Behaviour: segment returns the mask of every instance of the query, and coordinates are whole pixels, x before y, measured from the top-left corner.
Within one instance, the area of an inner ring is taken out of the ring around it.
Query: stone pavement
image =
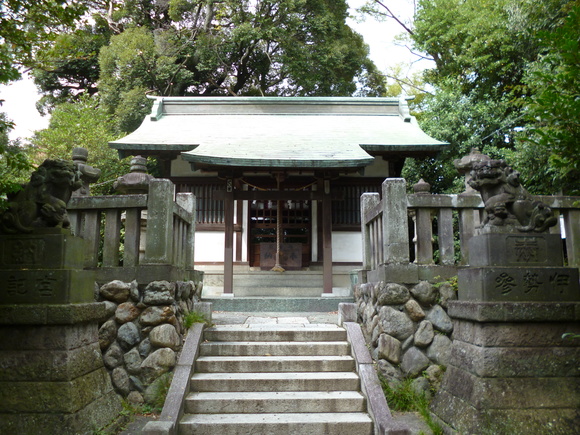
[[[249,327],[270,324],[278,324],[291,325],[297,327],[307,327],[312,324],[328,324],[337,325],[338,313],[334,312],[323,313],[319,312],[295,313],[274,312],[270,313],[266,312],[252,313],[214,311],[212,314],[212,322],[217,325],[236,325],[245,324]],[[417,435],[421,434],[430,435],[432,432],[417,413],[411,412],[406,413],[392,412],[396,419],[402,421],[410,427],[412,435]],[[142,416],[137,416],[119,435],[134,435],[141,434],[143,428],[147,422],[152,420],[156,417]]]
[[[338,316],[338,312],[320,313],[322,312],[297,313],[271,312],[247,313],[215,311],[212,314],[212,322],[217,325],[240,324],[292,324],[296,325],[317,324],[337,324]]]

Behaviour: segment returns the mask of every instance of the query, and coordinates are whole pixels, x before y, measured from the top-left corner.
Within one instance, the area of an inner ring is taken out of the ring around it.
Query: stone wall
[[[181,349],[185,332],[183,321],[185,315],[193,309],[194,302],[199,301],[201,292],[201,283],[196,285],[193,281],[182,282],[154,281],[145,286],[139,286],[136,281],[129,283],[116,280],[95,288],[96,301],[104,301],[107,307],[107,314],[99,323],[99,342],[105,365],[110,374],[114,389],[130,403],[134,405],[145,403],[153,404],[159,388],[164,385],[168,385],[167,373],[172,371],[177,361],[177,355]]]
[[[446,312],[448,300],[458,299],[455,288],[448,282],[434,285],[426,281],[406,285],[382,282],[358,284],[355,288],[355,297],[358,319],[380,374],[391,384],[395,384],[406,378],[414,378],[413,385],[416,390],[428,393],[437,389],[449,360],[452,341],[453,322]]]

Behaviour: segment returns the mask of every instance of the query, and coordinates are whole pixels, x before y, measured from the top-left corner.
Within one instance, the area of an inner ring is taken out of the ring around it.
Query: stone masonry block
[[[98,341],[98,331],[95,324],[84,323],[86,324],[69,325],[21,326],[0,326],[0,350],[69,350],[84,346]]]
[[[3,369],[0,373],[0,381],[68,381],[103,367],[103,363],[98,342],[94,344],[72,350],[56,351],[52,350],[46,351],[0,351],[0,363]]]
[[[59,304],[92,302],[94,298],[94,292],[95,272],[81,269],[75,270],[60,269],[40,270],[14,270],[0,270],[0,282],[4,283],[0,296],[0,304]]]
[[[577,316],[580,309],[580,302],[488,302],[466,301],[448,301],[448,313],[452,318],[470,320],[478,322],[552,322],[574,321],[578,320]]]
[[[72,236],[69,230],[55,229],[45,230],[48,234],[40,234],[36,233],[30,234],[6,235],[0,236],[0,270],[17,269],[82,269],[85,261],[86,241],[79,237]]]
[[[106,428],[106,433],[115,433],[114,430],[120,428],[116,426],[111,428],[111,418],[118,415],[122,410],[122,404],[119,396],[112,390],[106,394],[75,413],[30,413],[32,412],[13,414],[0,414],[0,434],[46,434],[50,433],[69,434],[87,434],[100,433],[99,429]]]
[[[338,303],[338,324],[341,325],[345,322],[356,322],[357,318],[357,305],[354,303]]]
[[[212,319],[212,303],[210,302],[195,302],[193,306],[193,311],[197,312],[203,315],[207,320],[207,321],[211,323]]]
[[[454,338],[458,340],[478,346],[493,347],[516,347],[521,346],[525,347],[562,346],[571,346],[573,342],[567,342],[562,340],[562,334],[568,332],[577,330],[580,326],[577,322],[527,323],[476,323],[460,320],[454,322],[455,327],[454,332]]]
[[[41,409],[47,413],[74,413],[111,391],[112,387],[109,374],[104,367],[70,381],[66,382],[0,382],[0,401],[3,405],[3,411],[11,413],[28,412],[32,409]]]
[[[445,377],[442,387],[451,394],[471,404],[477,409],[500,409],[507,408],[511,409],[528,408],[564,408],[569,406],[569,398],[574,396],[580,385],[580,379],[559,377],[551,378],[521,378],[517,377],[501,378],[479,377],[458,368],[452,366],[448,367],[449,375]]]
[[[539,266],[547,267],[552,266],[558,267],[563,265],[563,254],[562,241],[559,234],[517,234],[487,233],[472,237],[469,242],[469,265],[473,267],[486,266],[522,266],[526,267]]]
[[[458,281],[459,287],[458,296],[459,300],[468,301],[528,302],[533,301],[543,302],[560,301],[580,301],[580,287],[578,283],[579,277],[577,268],[563,267],[540,267],[536,266],[516,267],[485,266],[465,268],[458,271]]]
[[[454,366],[461,367],[475,375],[483,377],[569,377],[580,376],[580,368],[577,363],[580,358],[580,348],[565,347],[509,348],[486,348],[473,345],[456,340],[453,342],[451,361]]]

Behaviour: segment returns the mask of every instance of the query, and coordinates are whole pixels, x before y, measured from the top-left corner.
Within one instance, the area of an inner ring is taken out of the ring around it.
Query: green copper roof
[[[413,151],[432,153],[442,149],[446,144],[435,140],[424,133],[410,115],[405,101],[389,98],[240,97],[155,97],[152,112],[137,130],[124,138],[110,143],[113,148],[134,153],[151,150],[182,152],[183,159],[196,165],[211,166],[295,168],[359,168],[371,164],[374,154],[394,154]]]

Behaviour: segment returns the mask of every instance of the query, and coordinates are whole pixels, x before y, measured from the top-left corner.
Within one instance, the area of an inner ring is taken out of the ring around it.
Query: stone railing
[[[116,279],[127,281],[138,280],[140,284],[161,279],[171,280],[190,279],[184,276],[174,276],[176,271],[193,270],[195,221],[195,196],[190,193],[174,194],[174,186],[169,180],[159,179],[150,181],[149,194],[134,194],[130,195],[73,197],[69,202],[68,209],[73,234],[86,240],[88,246],[84,267],[97,269],[97,281],[101,283]]]
[[[406,180],[398,178],[384,180],[382,187],[382,201],[378,193],[364,193],[361,198],[361,222],[363,237],[363,270],[374,270],[383,265],[402,265],[411,263],[427,266],[453,266],[457,263],[465,264],[468,258],[468,242],[480,224],[484,209],[479,194],[467,194],[453,195],[424,193],[406,194]],[[580,268],[580,197],[542,196],[537,198],[552,208],[556,215],[561,216],[566,237],[566,256],[568,265]],[[560,233],[560,225],[552,228],[553,232]],[[459,233],[459,243],[457,247],[454,236]]]

